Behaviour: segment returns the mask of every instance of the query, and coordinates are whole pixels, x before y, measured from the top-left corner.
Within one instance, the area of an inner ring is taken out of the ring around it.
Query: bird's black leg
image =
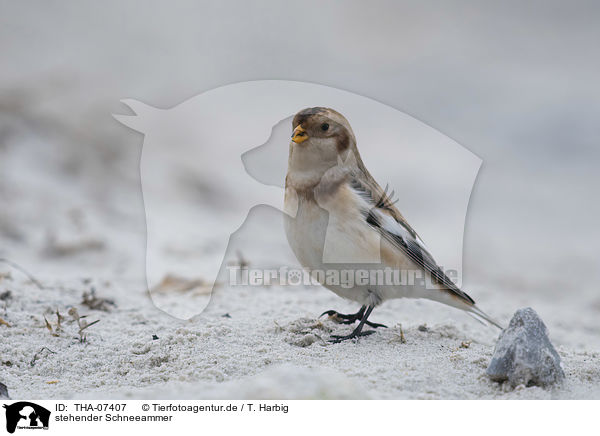
[[[367,308],[367,306],[362,306],[358,312],[354,314],[342,314],[338,312],[333,310],[329,310],[324,312],[319,316],[327,315],[336,319],[339,323],[346,324],[351,324],[362,319]],[[365,321],[365,324],[374,328],[382,327],[387,328],[387,326],[382,324],[377,323],[373,323],[369,321]]]
[[[368,335],[375,333],[376,332],[371,330],[363,332],[362,330],[364,325],[368,322],[367,319],[373,310],[373,306],[368,306],[359,324],[350,335],[342,336],[336,335],[332,335],[330,341],[334,343],[338,343],[342,341]]]
[[[343,314],[333,310],[329,310],[324,312],[319,316],[327,315],[330,317],[336,318],[337,321],[343,324],[351,324],[357,321],[357,320],[361,320],[366,310],[366,306],[362,306],[358,312],[354,314]]]

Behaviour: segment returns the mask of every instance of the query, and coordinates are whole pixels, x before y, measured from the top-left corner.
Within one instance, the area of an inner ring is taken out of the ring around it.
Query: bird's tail
[[[495,320],[488,315],[480,309],[474,305],[466,309],[467,313],[475,319],[485,325],[491,324],[501,330],[505,329],[499,323],[499,322]]]

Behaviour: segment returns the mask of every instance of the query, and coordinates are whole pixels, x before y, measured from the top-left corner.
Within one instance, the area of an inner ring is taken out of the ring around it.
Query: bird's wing
[[[354,174],[350,179],[350,185],[354,191],[364,199],[369,207],[361,211],[367,223],[378,232],[395,247],[407,256],[417,265],[425,271],[429,273],[435,282],[443,287],[447,291],[469,305],[475,305],[474,300],[464,292],[459,289],[447,276],[437,264],[421,239],[396,208],[392,199],[393,193],[390,194],[369,177],[365,177],[361,174]]]

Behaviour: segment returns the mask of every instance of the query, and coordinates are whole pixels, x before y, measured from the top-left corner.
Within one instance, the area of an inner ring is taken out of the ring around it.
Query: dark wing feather
[[[443,286],[450,292],[469,304],[474,305],[474,300],[456,286],[436,263],[432,255],[426,249],[423,242],[394,206],[394,202],[388,194],[386,190],[382,190],[378,185],[374,186],[355,176],[350,182],[352,188],[372,207],[363,212],[366,222],[375,229],[387,240],[403,252],[417,265],[430,274],[434,281]]]

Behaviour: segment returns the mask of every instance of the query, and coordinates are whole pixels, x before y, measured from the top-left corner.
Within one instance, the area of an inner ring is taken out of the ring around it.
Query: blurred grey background
[[[76,275],[101,274],[137,277],[144,274],[144,219],[138,166],[143,137],[113,120],[111,113],[129,113],[119,100],[130,97],[164,109],[214,87],[241,81],[271,79],[307,81],[337,87],[372,98],[406,112],[459,142],[484,160],[471,200],[465,233],[464,262],[465,282],[513,289],[516,304],[550,300],[574,314],[582,307],[593,308],[586,328],[599,332],[595,320],[600,310],[599,275],[600,246],[597,163],[600,157],[600,55],[600,7],[597,2],[524,1],[492,2],[446,1],[418,2],[278,2],[274,1],[164,2],[4,2],[0,6],[0,234],[0,256],[28,265],[40,275]]]

